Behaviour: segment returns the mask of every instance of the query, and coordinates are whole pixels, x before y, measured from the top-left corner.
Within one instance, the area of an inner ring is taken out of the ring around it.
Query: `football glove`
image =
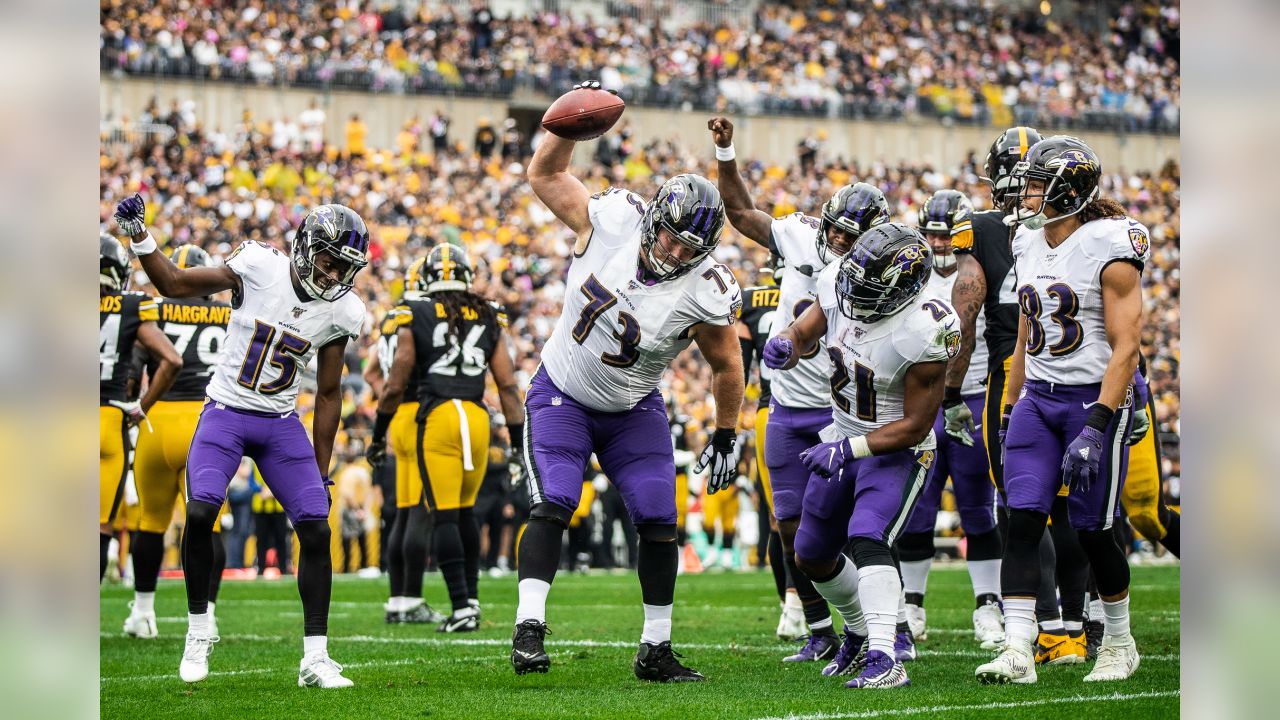
[[[955,438],[967,447],[972,447],[974,443],[972,435],[976,430],[972,412],[962,398],[953,397],[943,400],[944,429],[947,434]]]
[[[573,90],[583,89],[604,90],[614,95],[618,94],[616,90],[610,89],[603,89],[599,81],[591,80],[586,80],[574,85]]]
[[[1126,440],[1126,445],[1133,446],[1140,442],[1150,430],[1151,424],[1148,412],[1146,407],[1142,406],[1135,412],[1131,430]]]
[[[144,221],[146,206],[140,194],[136,193],[118,204],[114,216],[117,224],[123,233],[131,237],[146,234],[146,227]]]
[[[799,458],[809,471],[822,477],[841,481],[844,466],[848,460],[854,457],[853,451],[849,439],[845,438],[837,441],[820,443],[801,452]]]
[[[125,416],[127,422],[130,427],[136,426],[145,421],[149,431],[154,431],[145,413],[141,407],[140,401],[113,401],[108,403],[122,410]]]
[[[1001,463],[1003,466],[1005,459],[1005,454],[1006,442],[1013,406],[1007,404],[1003,407],[998,432],[998,440],[1000,445]]]
[[[696,474],[709,469],[706,485],[706,493],[713,494],[732,485],[737,473],[736,431],[730,428],[720,428],[715,430],[711,439],[703,450],[697,464],[693,467]]]
[[[387,442],[385,438],[380,439],[371,439],[365,454],[366,458],[370,464],[376,467],[382,466],[387,461]]]
[[[765,366],[771,369],[782,369],[790,359],[794,351],[794,344],[790,339],[779,336],[775,336],[767,341],[762,353],[762,360]]]
[[[1087,492],[1098,475],[1103,449],[1104,433],[1095,428],[1086,426],[1069,446],[1064,456],[1062,467],[1064,480],[1072,490]]]

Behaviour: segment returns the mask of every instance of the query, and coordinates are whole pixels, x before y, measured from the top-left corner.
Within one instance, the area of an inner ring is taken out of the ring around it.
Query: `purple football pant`
[[[824,478],[815,474],[810,479],[804,498],[802,515],[794,546],[797,557],[809,562],[833,562],[851,538],[866,537],[892,544],[903,527],[924,485],[926,475],[936,452],[903,450],[890,454],[850,460],[843,466],[842,480]]]
[[[548,502],[573,512],[579,505],[585,473],[591,454],[595,453],[604,474],[620,492],[633,524],[676,524],[674,454],[664,401],[656,389],[630,410],[610,413],[593,410],[577,402],[555,386],[544,370],[538,369],[526,394],[526,457],[530,462],[530,503]]]
[[[937,439],[937,458],[930,471],[926,484],[903,532],[910,534],[933,533],[946,479],[950,477],[963,530],[968,535],[980,535],[991,531],[996,527],[995,510],[995,487],[990,479],[987,452],[982,440],[981,418],[985,395],[979,394],[964,399],[978,426],[972,434],[975,445],[968,447],[944,431],[944,415],[940,412],[934,426],[934,432]]]
[[[799,458],[801,452],[822,442],[819,436],[820,431],[832,422],[832,408],[792,408],[781,405],[774,401],[770,406],[765,438],[765,456],[770,475],[774,514],[778,520],[792,520],[801,517],[806,489],[811,475]]]
[[[225,502],[227,486],[246,456],[254,461],[265,483],[282,506],[291,523],[309,520],[328,520],[330,507],[330,495],[316,463],[314,449],[296,413],[280,416],[235,409],[212,401],[206,401],[190,447],[187,466],[188,480],[188,498],[220,507]]]
[[[1081,432],[1090,412],[1090,405],[1098,400],[1100,384],[1072,386],[1027,380],[1025,394],[1014,407],[1006,442],[1005,483],[1008,505],[1012,509],[1029,509],[1048,514],[1054,498],[1063,484],[1062,462],[1067,447]],[[1098,476],[1085,493],[1072,488],[1068,496],[1070,526],[1079,531],[1110,529],[1119,514],[1119,500],[1127,469],[1128,449],[1124,442],[1132,423],[1132,403],[1127,401],[1116,413],[1105,434]]]

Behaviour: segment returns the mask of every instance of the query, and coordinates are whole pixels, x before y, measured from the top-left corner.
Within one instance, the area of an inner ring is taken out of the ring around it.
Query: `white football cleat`
[[[781,613],[776,632],[778,639],[786,641],[796,641],[808,635],[808,631],[802,607],[796,606],[788,606],[784,604]]]
[[[211,652],[213,644],[220,640],[217,636],[202,637],[194,635],[189,632],[186,637],[185,647],[180,667],[180,677],[184,682],[191,683],[199,682],[208,676],[208,658]]]
[[[298,680],[298,687],[316,687],[324,689],[332,689],[353,687],[354,683],[341,674],[343,668],[325,653],[317,653],[310,656],[304,657],[300,665]]]
[[[924,608],[919,606],[908,603],[906,606],[906,620],[913,636],[916,641],[927,639],[926,612]]]
[[[1084,682],[1112,681],[1127,679],[1137,670],[1140,664],[1140,657],[1132,635],[1104,636],[1093,670],[1084,677]]]
[[[1003,617],[998,605],[992,603],[984,605],[974,610],[972,618],[975,639],[981,643],[981,649],[995,650],[1004,644],[1006,637],[1003,625]]]
[[[126,635],[144,639],[152,639],[158,636],[155,612],[144,612],[137,609],[133,602],[129,602],[131,612],[124,622],[123,630]]]
[[[1023,684],[1033,684],[1037,682],[1037,676],[1033,657],[1030,652],[1025,649],[1007,645],[995,659],[978,667],[975,672],[977,679],[984,684],[1004,684],[1008,683]]]

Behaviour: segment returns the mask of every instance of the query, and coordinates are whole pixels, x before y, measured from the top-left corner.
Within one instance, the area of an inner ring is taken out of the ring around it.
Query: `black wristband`
[[[381,442],[385,440],[389,426],[394,416],[394,413],[386,413],[378,410],[376,417],[372,438],[373,442]]]
[[[952,407],[963,403],[962,390],[960,387],[954,387],[948,386],[944,388],[943,407]]]
[[[523,449],[524,424],[507,424],[509,439],[514,449],[518,444],[520,449]]]
[[[1000,424],[1001,429],[1007,429],[1009,424],[1013,408],[1013,404],[1007,404],[1003,406]]]
[[[732,451],[736,443],[736,429],[730,428],[717,428],[713,434],[711,441],[712,446],[721,451]]]
[[[1105,432],[1110,424],[1115,412],[1099,402],[1092,405],[1088,418],[1085,425],[1101,432]]]

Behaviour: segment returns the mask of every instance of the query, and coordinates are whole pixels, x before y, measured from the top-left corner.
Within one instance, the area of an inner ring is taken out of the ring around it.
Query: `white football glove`
[[[125,415],[127,421],[130,426],[136,426],[145,421],[149,432],[154,431],[145,413],[142,409],[139,401],[113,401],[108,403],[122,410]]]

